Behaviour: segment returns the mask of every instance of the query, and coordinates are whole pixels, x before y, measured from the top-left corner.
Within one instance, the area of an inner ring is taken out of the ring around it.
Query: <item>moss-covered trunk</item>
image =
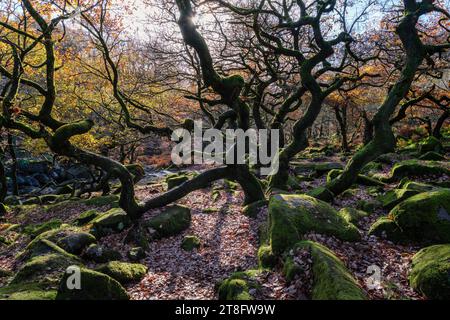
[[[396,142],[390,122],[390,119],[399,104],[406,96],[414,79],[416,73],[427,53],[427,51],[421,41],[415,26],[419,17],[415,12],[406,12],[396,31],[400,38],[405,49],[407,58],[400,77],[389,93],[385,100],[375,115],[372,121],[374,128],[374,137],[370,142],[354,155],[340,176],[326,186],[335,196],[345,191],[355,182],[358,175],[364,166],[368,163],[376,159],[381,155],[395,150]]]

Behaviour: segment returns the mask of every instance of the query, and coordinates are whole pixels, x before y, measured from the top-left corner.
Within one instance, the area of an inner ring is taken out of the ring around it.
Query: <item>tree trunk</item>
[[[437,122],[433,130],[433,136],[439,139],[442,138],[441,130],[445,122],[450,116],[450,111],[445,111],[440,117]]]
[[[419,67],[427,54],[426,48],[422,43],[415,27],[419,18],[415,12],[406,11],[404,17],[398,26],[396,31],[400,38],[407,54],[407,59],[400,77],[377,112],[372,122],[374,126],[374,139],[355,154],[346,167],[343,173],[337,178],[327,185],[327,189],[335,195],[337,195],[345,191],[355,182],[358,175],[364,166],[368,163],[376,159],[381,155],[395,150],[396,141],[389,121],[396,108],[399,104],[407,95]]]
[[[348,142],[347,131],[347,121],[346,106],[342,109],[342,115],[340,109],[339,111],[339,106],[334,106],[333,108],[335,112],[336,119],[339,125],[341,137],[341,147],[343,152],[348,152],[350,151]]]

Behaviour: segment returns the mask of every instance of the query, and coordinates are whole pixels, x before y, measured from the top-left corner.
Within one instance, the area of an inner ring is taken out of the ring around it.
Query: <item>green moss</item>
[[[293,258],[289,256],[284,261],[283,265],[283,269],[282,271],[285,278],[288,283],[289,283],[294,280],[295,277],[300,274],[303,270],[299,265],[295,264]]]
[[[280,254],[294,244],[301,240],[304,234],[312,231],[328,235],[332,235],[344,241],[356,241],[360,239],[360,235],[358,229],[339,215],[337,211],[328,204],[307,195],[276,195],[271,198],[269,206],[270,232],[270,243],[275,254]]]
[[[409,279],[411,287],[420,293],[431,299],[446,300],[450,300],[450,244],[446,244],[444,245],[437,245],[425,248],[418,252],[412,259],[412,267]]]
[[[181,248],[186,251],[191,251],[196,248],[199,248],[201,244],[201,242],[199,238],[191,235],[192,236],[185,236],[181,244]]]
[[[85,225],[90,222],[99,217],[101,214],[99,211],[95,210],[89,210],[82,213],[75,219],[73,223],[76,225],[81,226]]]
[[[377,198],[382,204],[383,208],[390,210],[403,201],[421,192],[418,192],[420,191],[405,189],[394,189],[386,192],[385,194],[378,197]]]
[[[189,177],[185,175],[179,174],[181,175],[172,175],[167,177],[166,180],[167,185],[167,189],[170,190],[180,185],[189,180]]]
[[[67,200],[69,196],[63,195],[55,195],[49,194],[51,195],[44,195],[30,198],[24,201],[23,200],[23,205],[31,205],[36,204],[40,205],[54,203],[59,203]]]
[[[356,183],[361,185],[368,186],[383,186],[386,184],[381,181],[375,178],[366,176],[361,174],[359,174],[356,180]],[[335,179],[342,174],[343,170],[337,170],[337,169],[329,172],[327,176],[327,184],[329,184]]]
[[[343,208],[339,211],[339,215],[340,215],[347,221],[354,224],[355,223],[357,223],[360,219],[368,216],[368,213],[361,210],[358,210],[354,208]]]
[[[62,225],[62,221],[59,219],[52,219],[52,220],[39,224],[34,224],[28,225],[23,229],[23,233],[29,235],[34,238],[41,234],[50,230],[57,229]]]
[[[422,193],[414,196],[401,203],[392,210],[389,215],[400,228],[404,237],[414,241],[423,241],[431,243],[442,243],[450,242],[450,189],[441,189],[441,190]]]
[[[21,254],[22,258],[30,257],[57,250],[54,248],[50,248],[48,243],[56,245],[59,249],[78,254],[87,246],[96,241],[95,237],[88,233],[82,231],[78,228],[63,225],[61,228],[48,231],[41,234],[28,244],[23,254]]]
[[[243,208],[243,214],[247,216],[252,218],[256,218],[260,210],[264,207],[268,205],[268,201],[266,200],[261,200],[248,205]]]
[[[84,268],[80,268],[81,284],[81,289],[79,290],[75,289],[71,291],[67,286],[67,280],[72,274],[66,272],[61,280],[56,298],[56,300],[128,300],[129,298],[124,288],[116,280],[105,274]]]
[[[97,237],[102,237],[109,234],[116,232],[121,232],[126,228],[131,225],[131,221],[127,214],[123,209],[119,208],[114,208],[102,214],[98,217],[92,221],[93,228],[92,233]]]
[[[426,139],[420,143],[419,150],[420,154],[425,154],[428,152],[430,152],[443,153],[444,149],[442,143],[436,138],[432,136],[431,136]]]
[[[56,296],[56,291],[51,288],[42,285],[38,283],[22,283],[18,284],[14,284],[4,287],[0,288],[0,300],[54,300]]]
[[[371,162],[364,166],[364,168],[362,170],[363,173],[370,173],[375,171],[379,171],[383,169],[383,165],[381,163],[375,162]]]
[[[320,200],[328,202],[332,202],[334,198],[334,194],[328,189],[325,187],[318,187],[308,192],[307,195],[308,195],[317,199]]]
[[[277,262],[277,257],[273,254],[272,249],[269,245],[263,245],[259,247],[258,254],[258,258],[259,266],[262,268],[268,268],[270,269],[276,266]]]
[[[396,241],[401,241],[402,239],[401,231],[397,225],[393,220],[388,217],[381,217],[372,225],[370,229],[368,234],[370,235],[374,235],[380,237],[390,239]]]
[[[253,299],[249,293],[248,285],[246,281],[241,279],[230,279],[223,281],[219,288],[219,300],[251,300]]]
[[[398,180],[405,177],[414,176],[442,175],[445,174],[450,175],[450,170],[448,167],[448,163],[443,162],[431,161],[411,160],[407,160],[396,164],[391,170],[389,177],[384,180],[389,182]]]
[[[61,276],[69,266],[81,264],[79,260],[68,255],[57,253],[51,253],[34,257],[22,266],[12,280],[11,284],[17,284],[27,282],[33,282],[53,284],[59,282]]]
[[[82,200],[81,203],[87,206],[94,206],[99,207],[107,205],[113,205],[114,203],[119,201],[119,196],[115,195],[109,195],[107,196],[103,196],[91,198],[86,200]]]
[[[99,267],[95,270],[108,275],[122,284],[126,284],[132,282],[137,281],[143,278],[147,272],[148,268],[142,264],[132,263],[128,263],[117,261],[111,261],[106,264]]]
[[[358,200],[356,203],[356,208],[360,210],[364,211],[370,214],[371,213],[372,213],[378,208],[382,205],[380,201],[376,200]]]
[[[112,208],[117,208],[118,206],[119,196],[115,195],[109,195],[107,196],[103,196],[91,198],[89,199],[71,198],[68,200],[64,201],[54,204],[47,205],[43,208],[47,211],[52,211],[65,210],[69,206],[71,206],[79,204],[83,205],[96,207],[100,207],[108,205]]]
[[[167,207],[162,213],[155,217],[144,223],[145,226],[153,228],[157,233],[156,237],[159,238],[170,237],[174,235],[178,234],[189,227],[191,219],[190,209],[186,207],[175,205],[176,206]]]
[[[237,272],[231,275],[230,278],[223,280],[219,285],[218,292],[219,296],[219,300],[253,300],[250,290],[260,288],[255,278],[255,277],[262,272],[259,270],[249,270],[244,272]]]
[[[314,242],[306,241],[298,244],[297,247],[306,247],[310,249],[313,262],[312,270],[314,275],[313,283],[312,298],[314,300],[365,300],[366,296],[353,277],[344,265],[342,261],[331,251],[322,245]]]

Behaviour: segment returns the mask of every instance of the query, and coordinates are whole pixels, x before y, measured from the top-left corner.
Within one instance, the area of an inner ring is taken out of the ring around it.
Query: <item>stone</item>
[[[315,232],[335,236],[340,239],[346,241],[356,241],[360,239],[360,234],[357,228],[352,224],[347,221],[332,207],[327,203],[306,195],[276,195],[271,197],[269,205],[269,212],[270,230],[269,232],[272,249],[275,254],[280,254],[287,249],[301,240],[303,235],[309,232]]]
[[[73,273],[65,273],[60,282],[59,288],[56,296],[56,300],[129,300],[126,290],[121,285],[121,284],[106,274],[84,268],[80,268],[81,285],[81,289],[69,289],[67,285],[67,280]]]

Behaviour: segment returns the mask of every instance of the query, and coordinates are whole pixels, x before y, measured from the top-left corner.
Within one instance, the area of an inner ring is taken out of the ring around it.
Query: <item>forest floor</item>
[[[195,191],[177,203],[191,208],[192,219],[190,227],[179,235],[151,242],[145,258],[140,262],[148,267],[148,273],[140,282],[126,286],[131,299],[217,299],[217,283],[235,272],[258,268],[257,254],[259,243],[259,231],[261,226],[267,219],[267,206],[261,209],[257,218],[250,218],[242,214],[243,193],[239,190],[228,189],[223,182],[217,182],[212,190],[218,190],[213,198],[211,188]],[[387,210],[377,209],[367,217],[362,218],[357,224],[363,239],[358,242],[344,242],[332,237],[308,233],[307,238],[323,244],[334,251],[352,273],[371,299],[423,299],[409,287],[407,277],[412,256],[421,248],[413,246],[403,246],[368,235],[369,228],[379,217],[387,215]],[[264,272],[257,277],[261,287],[257,299],[308,299],[308,280],[296,277],[290,284],[286,283],[280,268]],[[6,221],[19,224],[41,223],[57,217],[65,223],[72,222],[80,213],[93,208],[85,205],[74,204],[58,210],[43,210],[37,205],[25,215],[16,216],[13,212],[6,216]],[[0,268],[16,272],[19,266],[15,258],[18,253],[24,249],[29,240],[23,235],[5,249],[0,248]],[[332,206],[339,210],[344,207],[356,207],[361,200],[368,201],[375,199],[376,195],[367,187],[361,186],[350,197],[345,194],[336,198]],[[125,258],[129,246],[123,243],[129,229],[122,232],[102,238],[98,244],[120,251]],[[163,191],[163,183],[146,182],[137,187],[137,196],[141,199],[148,199]],[[192,251],[184,251],[181,247],[181,242],[186,235],[196,235],[201,241],[201,247]],[[368,286],[368,269],[371,265],[381,269],[381,284],[375,288]],[[325,183],[325,176],[302,183],[300,192],[305,192]],[[159,214],[160,210],[151,210],[144,215],[143,220]],[[336,161],[336,158],[325,158],[320,161]],[[110,207],[107,205],[96,209],[105,211]],[[393,189],[395,185],[386,185],[385,190]],[[391,168],[386,166],[382,169],[386,172]]]

